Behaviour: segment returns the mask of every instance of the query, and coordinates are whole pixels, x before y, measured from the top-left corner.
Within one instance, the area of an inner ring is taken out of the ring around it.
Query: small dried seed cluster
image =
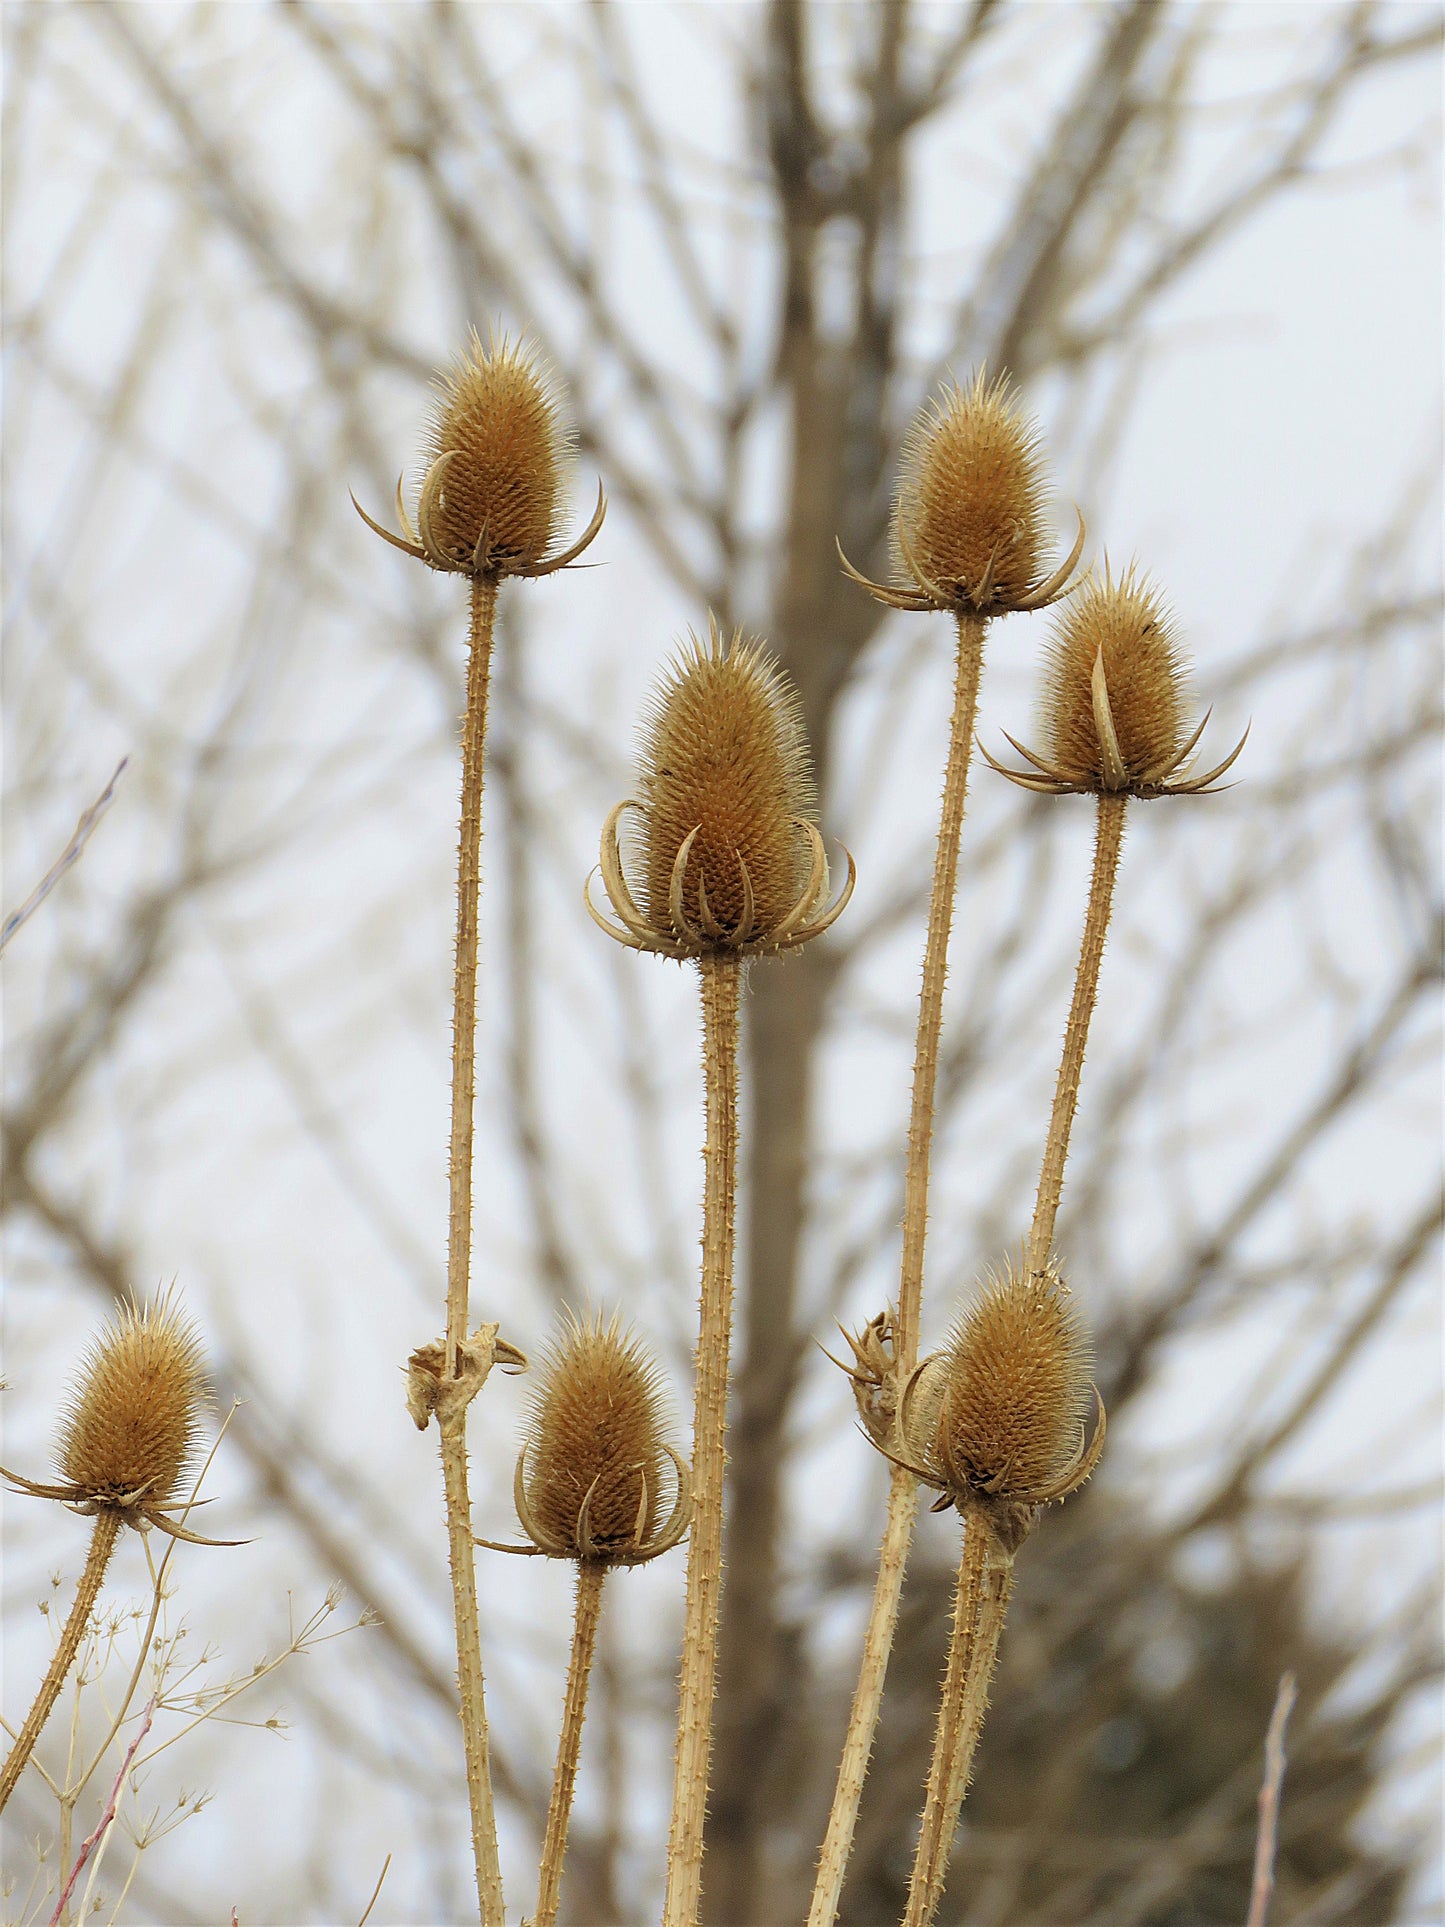
[[[1103,1445],[1102,1407],[1092,1439],[1088,1437],[1091,1349],[1078,1321],[1067,1286],[1056,1270],[1025,1276],[1010,1266],[989,1280],[961,1314],[946,1347],[922,1361],[905,1391],[900,1413],[900,1441],[910,1465],[944,1494],[946,1503],[988,1502],[1029,1510],[1066,1496],[1088,1477]]]
[[[77,1499],[124,1505],[139,1499],[145,1507],[164,1507],[174,1497],[196,1446],[207,1391],[199,1339],[194,1328],[170,1299],[143,1309],[129,1303],[91,1344],[69,1397],[62,1424],[58,1461]]]
[[[488,353],[474,331],[467,349],[438,381],[439,397],[428,436],[428,470],[439,475],[430,519],[435,547],[461,564],[470,560],[485,537],[487,555],[500,574],[532,567],[543,558],[556,533],[563,483],[571,452],[555,396],[535,353],[525,344],[502,341]]]
[[[675,1545],[686,1527],[689,1504],[687,1472],[667,1439],[665,1409],[659,1374],[640,1340],[624,1331],[616,1317],[609,1322],[569,1319],[543,1359],[516,1483],[519,1518],[533,1545],[551,1555],[606,1563],[637,1563]],[[669,1483],[675,1489],[672,1515],[664,1519],[661,1502]]]

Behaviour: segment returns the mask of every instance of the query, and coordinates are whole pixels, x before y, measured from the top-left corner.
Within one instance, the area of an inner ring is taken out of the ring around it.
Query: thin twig
[[[379,1897],[392,1861],[392,1854],[388,1852],[369,1901],[358,1923],[358,1927],[365,1927]]]
[[[156,1705],[154,1694],[145,1707],[140,1728],[125,1753],[111,1790],[106,1806],[96,1827],[83,1843],[74,1866],[64,1884],[48,1927],[58,1927],[68,1906],[78,1877],[91,1855],[114,1823],[123,1786],[135,1755],[150,1729]]]
[[[1251,1897],[1246,1927],[1265,1927],[1273,1888],[1280,1796],[1286,1763],[1284,1745],[1286,1725],[1297,1697],[1297,1685],[1293,1673],[1285,1673],[1281,1678],[1265,1741],[1265,1773],[1258,1797],[1259,1819],[1254,1861]]]
[[[112,800],[120,777],[130,759],[122,757],[104,790],[82,814],[65,849],[21,906],[7,917],[0,929],[0,953],[11,939],[42,903],[69,868],[77,861],[90,837]]]
[[[984,621],[980,616],[959,615],[954,704],[923,967],[909,1129],[900,1289],[894,1332],[895,1381],[901,1385],[916,1364],[918,1353],[931,1149],[947,961],[982,660]],[[916,1480],[900,1467],[893,1467],[876,1583],[839,1771],[808,1918],[808,1927],[833,1927],[857,1822],[858,1808],[876,1730],[917,1506]]]
[[[705,957],[701,962],[706,1107],[705,1198],[700,1318],[696,1376],[693,1457],[694,1506],[689,1550],[664,1927],[693,1927],[698,1915],[715,1684],[721,1580],[726,1407],[732,1298],[737,1127],[737,1055],[740,966],[734,959]]]

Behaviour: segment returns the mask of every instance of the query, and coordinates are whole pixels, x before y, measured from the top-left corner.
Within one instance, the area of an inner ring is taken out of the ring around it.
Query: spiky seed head
[[[164,1506],[173,1496],[186,1470],[197,1441],[208,1393],[198,1333],[171,1296],[149,1305],[126,1304],[90,1343],[68,1398],[59,1441],[59,1460],[65,1479],[75,1487],[77,1498],[118,1503],[142,1494],[144,1507]]]
[[[946,1348],[947,1372],[938,1408],[934,1461],[954,1492],[971,1490],[1024,1506],[1042,1502],[1079,1452],[1090,1402],[1090,1347],[1078,1321],[1067,1286],[1054,1269],[1024,1277],[1010,1266],[990,1279],[960,1317]]]
[[[1129,782],[1148,786],[1152,774],[1167,769],[1184,745],[1190,702],[1187,668],[1172,614],[1156,584],[1131,564],[1121,579],[1113,580],[1106,559],[1103,576],[1086,581],[1062,609],[1050,642],[1041,704],[1045,755],[1061,775],[1082,788],[1111,788],[1096,712],[1093,672],[1102,651],[1104,680],[1120,756]]]
[[[437,381],[438,397],[428,437],[427,467],[447,456],[431,523],[440,549],[460,563],[470,560],[485,530],[489,557],[500,570],[533,567],[547,552],[557,528],[571,441],[563,425],[556,390],[536,350],[527,343],[502,339],[487,350],[474,330],[466,349]]]
[[[966,387],[951,386],[919,414],[905,440],[895,508],[895,561],[901,582],[912,584],[914,578],[904,552],[905,542],[924,575],[972,603],[992,568],[992,589],[975,606],[1004,611],[1027,598],[1038,577],[1045,536],[1046,485],[1039,433],[1006,376],[990,382],[982,369]]]
[[[641,1341],[623,1329],[616,1315],[605,1325],[597,1315],[581,1320],[569,1316],[542,1360],[527,1433],[525,1493],[529,1510],[544,1535],[582,1557],[582,1509],[590,1491],[586,1525],[593,1557],[605,1560],[609,1547],[624,1555],[654,1537],[671,1468],[665,1452],[666,1412],[660,1375]]]
[[[745,863],[753,897],[753,937],[765,941],[794,909],[809,877],[809,850],[797,820],[816,818],[816,799],[798,696],[762,643],[737,632],[728,641],[713,624],[705,641],[691,634],[655,690],[644,723],[640,755],[641,851],[646,918],[656,929],[676,935],[669,905],[674,868],[685,840],[697,830],[683,875],[683,899],[689,917],[697,917],[701,882],[711,914],[725,934],[737,931],[744,917],[745,891],[741,865]]]

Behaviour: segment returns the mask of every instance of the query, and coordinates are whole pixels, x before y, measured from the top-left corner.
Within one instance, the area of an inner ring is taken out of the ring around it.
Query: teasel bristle
[[[565,479],[572,453],[555,386],[537,351],[530,344],[499,339],[488,350],[473,330],[467,347],[437,382],[438,396],[428,434],[427,468],[444,461],[429,518],[438,549],[460,561],[470,558],[485,535],[487,554],[501,573],[528,569],[544,557],[557,531]]]
[[[1117,581],[1105,561],[1103,576],[1086,582],[1061,612],[1050,641],[1041,707],[1045,756],[1058,771],[1080,787],[1116,788],[1110,776],[1119,761],[1131,783],[1172,767],[1184,746],[1190,703],[1188,668],[1173,616],[1158,586],[1132,564]],[[1101,735],[1096,698],[1096,667],[1101,663],[1117,750],[1117,763]]]
[[[948,588],[955,597],[977,608],[1002,612],[1028,603],[1035,591],[1046,537],[1046,484],[1040,435],[1006,376],[991,381],[981,369],[966,387],[952,386],[920,414],[905,440],[894,517],[894,547],[899,582],[909,586],[924,578]]]
[[[750,887],[754,936],[765,940],[791,914],[808,879],[811,851],[800,822],[816,822],[817,805],[798,696],[761,643],[737,632],[728,641],[714,624],[706,640],[690,636],[651,697],[640,750],[641,866],[646,916],[658,928],[671,931],[674,870],[686,839],[695,838],[683,867],[681,896],[691,916],[697,916],[701,889],[712,916],[725,935],[742,929]]]
[[[78,1502],[166,1507],[193,1461],[208,1393],[199,1338],[192,1324],[170,1296],[144,1307],[128,1302],[89,1344],[63,1414],[58,1456],[63,1475]]]
[[[977,1494],[1014,1506],[1035,1507],[1064,1496],[1087,1476],[1102,1440],[1101,1425],[1088,1445],[1088,1420],[1094,1397],[1090,1381],[1091,1345],[1079,1322],[1068,1287],[1054,1267],[1025,1275],[1010,1265],[989,1278],[973,1302],[964,1309],[941,1355],[944,1361],[932,1459],[945,1489],[956,1495]]]
[[[536,1547],[553,1555],[610,1563],[636,1563],[676,1544],[685,1528],[689,1501],[687,1473],[668,1439],[667,1406],[660,1375],[642,1340],[624,1329],[617,1315],[605,1324],[599,1316],[569,1317],[542,1360],[517,1478],[518,1510],[524,1529]],[[663,1508],[671,1497],[671,1517]]]

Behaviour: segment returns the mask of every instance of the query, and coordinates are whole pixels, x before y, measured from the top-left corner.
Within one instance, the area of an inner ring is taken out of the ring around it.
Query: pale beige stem
[[[986,1567],[964,1689],[962,1708],[953,1739],[953,1758],[949,1769],[947,1801],[943,1810],[920,1923],[922,1927],[931,1927],[943,1893],[960,1811],[971,1777],[974,1756],[985,1714],[1012,1585],[1014,1559],[979,1522],[978,1530],[986,1539]]]
[[[555,1927],[562,1874],[592,1662],[594,1653],[606,1567],[593,1559],[578,1563],[574,1635],[567,1679],[562,1726],[544,1840],[537,1907],[532,1927]]]
[[[700,1318],[696,1371],[693,1459],[693,1510],[689,1550],[664,1927],[693,1927],[699,1912],[703,1839],[711,1739],[721,1581],[726,1408],[732,1298],[737,1130],[737,1054],[740,969],[736,960],[706,957],[701,961],[706,1105],[705,1196]]]
[[[471,1233],[476,994],[483,777],[488,685],[497,585],[489,576],[473,577],[462,760],[452,1067],[452,1105],[445,1377],[456,1379],[458,1350],[467,1333]],[[466,1447],[466,1405],[438,1408],[453,1594],[461,1711],[478,1897],[484,1927],[505,1927],[485,1710]]]
[[[991,1535],[984,1520],[974,1512],[967,1516],[956,1585],[948,1659],[935,1730],[935,1739],[903,1927],[920,1927],[932,1917],[929,1899],[940,1857],[945,1859],[952,1837],[944,1838],[945,1821],[949,1810],[958,1738],[965,1714]]]
[[[917,1030],[906,1171],[903,1244],[893,1344],[899,1385],[915,1365],[918,1355],[931,1150],[947,961],[983,652],[984,619],[960,613],[953,713],[935,862]],[[808,1927],[831,1927],[836,1917],[879,1714],[917,1508],[917,1482],[901,1468],[893,1468],[879,1567],[834,1795],[811,1902]]]
[[[1121,845],[1126,797],[1123,793],[1099,795],[1095,851],[1088,907],[1029,1241],[1026,1260],[1029,1273],[1043,1272],[1049,1260],[1090,1023],[1096,999],[1099,972],[1110,916]]]
[[[89,1550],[74,1600],[58,1644],[35,1699],[0,1774],[0,1812],[5,1807],[37,1743],[74,1660],[91,1617],[120,1530],[121,1518],[117,1509],[107,1507],[97,1511]]]

